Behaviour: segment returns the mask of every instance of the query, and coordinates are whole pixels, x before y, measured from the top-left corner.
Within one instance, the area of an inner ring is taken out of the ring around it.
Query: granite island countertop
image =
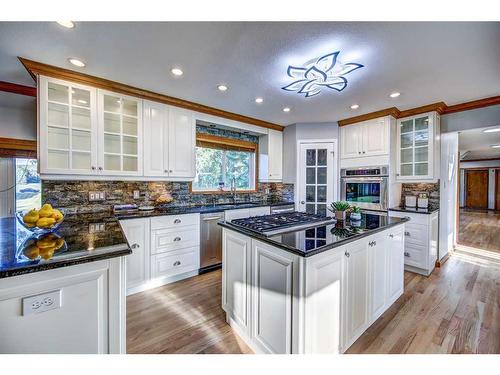
[[[15,276],[28,273],[41,271],[127,255],[132,253],[118,221],[112,214],[78,214],[66,215],[64,220],[60,227],[51,235],[34,235],[17,222],[15,217],[0,218],[0,278]],[[41,254],[32,251],[33,245],[42,240],[46,242],[57,241],[62,246],[51,254],[46,252]],[[45,255],[45,259],[40,255]]]
[[[346,244],[385,230],[409,221],[409,218],[399,218],[373,214],[362,213],[362,219],[359,221],[352,221],[348,220],[344,223],[338,222],[328,225],[322,225],[310,228],[297,230],[284,233],[268,237],[245,229],[228,222],[223,221],[218,223],[223,227],[240,233],[277,247],[299,255],[304,257],[308,257]]]

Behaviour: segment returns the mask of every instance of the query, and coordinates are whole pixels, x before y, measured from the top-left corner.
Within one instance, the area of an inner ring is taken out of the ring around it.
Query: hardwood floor
[[[350,348],[347,353],[500,353],[500,265],[481,259],[455,253],[440,269],[436,269],[429,278],[408,272],[405,273],[405,292],[388,311],[381,316]],[[127,352],[135,353],[251,353],[250,349],[234,334],[225,322],[224,313],[220,307],[221,295],[221,270],[213,272],[128,297],[127,302]]]
[[[469,247],[481,249],[494,252],[500,254],[500,214],[489,211],[473,211],[461,209],[460,212],[458,243]]]

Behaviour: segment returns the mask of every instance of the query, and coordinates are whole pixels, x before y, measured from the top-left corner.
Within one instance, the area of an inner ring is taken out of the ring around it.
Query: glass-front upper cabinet
[[[96,89],[90,87],[45,77],[39,77],[39,111],[40,173],[45,174],[77,174],[81,175],[97,173],[97,130]]]
[[[425,181],[438,179],[440,154],[439,156],[439,115],[435,112],[399,119],[397,123],[397,180]]]
[[[138,175],[142,174],[142,100],[127,96],[102,90],[98,90],[99,114],[99,169],[106,175]]]

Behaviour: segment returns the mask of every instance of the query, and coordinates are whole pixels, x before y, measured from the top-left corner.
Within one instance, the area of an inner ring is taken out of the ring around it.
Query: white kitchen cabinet
[[[370,289],[369,281],[370,283],[369,249],[365,239],[346,245],[344,266],[345,278],[345,288],[344,333],[344,346],[347,348],[364,332],[370,323],[369,306],[370,299],[369,295]]]
[[[414,272],[428,276],[434,270],[437,257],[439,218],[439,211],[436,211],[431,214],[405,212],[393,211],[389,211],[389,215],[393,217],[409,217],[410,221],[405,225],[404,238],[404,262],[406,270]]]
[[[222,307],[227,314],[227,318],[233,320],[238,325],[245,335],[250,335],[250,317],[251,313],[250,309],[251,287],[251,238],[232,231],[223,231],[222,273]]]
[[[263,352],[272,353],[282,353],[287,354],[292,352],[292,316],[294,292],[297,288],[298,256],[287,252],[277,252],[271,245],[258,241],[252,241],[252,295],[252,337],[255,343]]]
[[[177,179],[180,178],[193,179],[196,173],[195,166],[195,155],[196,127],[193,115],[191,111],[165,105],[160,103],[144,101],[144,176],[161,177]]]
[[[370,278],[369,283],[370,287],[369,296],[370,300],[369,309],[370,321],[374,321],[385,311],[387,300],[387,292],[388,272],[387,268],[388,264],[388,244],[386,240],[387,235],[383,234],[373,238],[373,240],[368,241],[369,263],[370,272],[369,275]]]
[[[46,77],[40,77],[38,93],[39,122],[38,127],[38,154],[41,174],[61,174],[96,175],[98,170],[98,138],[96,89],[91,87]]]
[[[107,353],[118,354],[126,352],[125,311],[126,307],[125,288],[125,256],[103,260],[0,279],[0,353],[35,354],[102,354]],[[23,299],[54,292],[59,292],[61,304],[53,309],[38,313],[28,314],[23,311]]]
[[[440,173],[440,116],[435,112],[431,112],[414,116],[398,119],[397,123],[396,146],[396,180],[403,182],[410,181],[414,182],[435,180],[439,179]]]
[[[98,169],[100,174],[110,176],[141,176],[143,171],[142,132],[142,100],[137,98],[124,95],[103,90],[98,90],[98,119],[99,129],[98,134],[99,156],[98,160],[99,164]]]
[[[387,305],[391,305],[403,293],[404,289],[404,227],[399,226],[390,231],[387,241],[387,289],[386,293]]]
[[[148,281],[150,276],[150,264],[149,260],[150,254],[149,238],[150,228],[150,220],[146,218],[142,218],[138,219],[132,219],[119,221],[132,252],[126,259],[127,267],[127,295],[132,294],[135,288]]]
[[[270,129],[267,135],[263,135],[259,137],[259,182],[280,182],[282,179],[282,174],[283,162],[282,158],[283,152],[283,132]]]
[[[366,121],[360,123],[343,126],[340,128],[341,148],[340,153],[341,159],[362,159],[367,160],[366,157],[385,156],[389,156],[390,134],[390,116],[380,118]]]

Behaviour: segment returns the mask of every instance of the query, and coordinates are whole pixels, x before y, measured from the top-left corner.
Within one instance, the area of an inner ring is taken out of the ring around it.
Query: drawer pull
[[[391,238],[394,238],[394,235],[393,234],[389,234],[390,239]]]
[[[404,252],[404,256],[406,257],[410,257],[410,253],[408,252]]]
[[[173,266],[177,266],[181,265],[181,262],[179,261],[177,261],[173,263]]]
[[[409,236],[411,236],[410,233],[411,232],[405,231],[405,236],[411,237]]]
[[[174,222],[174,224],[178,224],[181,223],[181,219],[175,219]]]
[[[141,246],[139,244],[135,243],[131,245],[131,248],[134,249],[138,248]]]
[[[346,251],[345,254],[345,256],[349,258],[350,257],[350,253]]]
[[[370,241],[369,244],[370,247],[372,247],[376,245],[376,241]]]
[[[181,237],[175,237],[173,241],[176,242],[181,241]]]

